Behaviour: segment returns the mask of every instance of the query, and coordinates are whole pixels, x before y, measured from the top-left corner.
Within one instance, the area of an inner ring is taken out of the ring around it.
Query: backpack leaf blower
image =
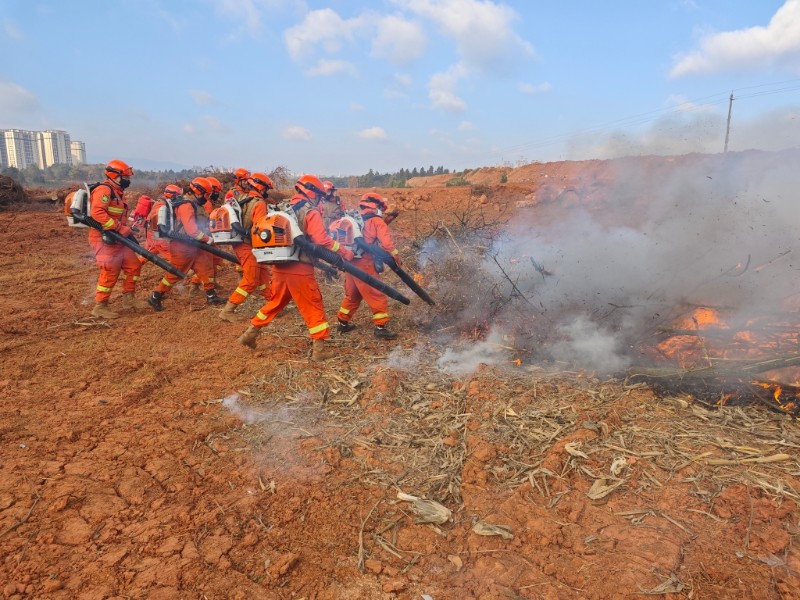
[[[238,265],[241,263],[235,255],[195,239],[185,235],[177,233],[167,233],[167,237],[173,240],[182,242],[195,247]]]
[[[120,243],[166,271],[184,280],[188,276],[173,265],[157,255],[144,248],[136,241],[126,237],[115,231],[111,230],[104,230],[101,224],[88,215],[76,211],[72,211],[72,215],[75,221],[81,222],[97,230],[102,234],[109,237],[114,241]]]

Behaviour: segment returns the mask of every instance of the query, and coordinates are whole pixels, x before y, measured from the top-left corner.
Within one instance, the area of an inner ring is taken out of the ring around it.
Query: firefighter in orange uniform
[[[272,298],[253,318],[249,327],[239,338],[239,343],[255,349],[257,337],[261,329],[269,323],[293,300],[306,323],[312,342],[312,360],[319,361],[331,358],[335,355],[325,348],[325,340],[330,336],[330,327],[327,321],[322,297],[310,259],[301,255],[301,261],[274,264],[272,268]],[[318,207],[325,195],[323,184],[315,175],[303,175],[295,184],[296,195],[291,198],[290,204],[301,230],[311,241],[339,254],[347,260],[353,259],[353,252],[331,239],[324,226],[322,216]]]
[[[387,340],[396,338],[397,334],[385,328],[390,319],[388,312],[388,304],[386,295],[349,274],[345,274],[345,295],[337,315],[339,333],[351,332],[356,327],[351,321],[363,298],[371,310],[375,337]],[[399,267],[401,262],[398,252],[394,245],[387,225],[381,216],[387,207],[387,200],[378,194],[370,192],[362,196],[359,206],[364,225],[362,235],[366,243],[379,246],[391,254]],[[374,266],[374,257],[367,252],[352,261],[355,266],[375,277],[381,279]]]
[[[182,191],[178,186],[170,185],[165,190],[165,196],[169,198],[174,211],[175,223],[172,233],[189,237],[209,245],[213,244],[212,238],[199,229],[197,221],[198,211],[203,211],[199,204],[205,202],[204,195],[210,193],[211,185],[203,178],[195,178],[189,185],[190,197],[182,196]],[[225,300],[217,295],[214,282],[213,264],[209,253],[179,240],[171,239],[169,247],[170,262],[180,270],[186,272],[191,268],[197,273],[205,291],[207,304],[212,305],[224,304]],[[162,299],[179,280],[179,277],[171,273],[166,273],[147,301],[154,310],[163,311]]]
[[[247,182],[250,176],[250,171],[244,168],[239,168],[234,171],[234,181],[233,186],[225,195],[225,201],[228,202],[233,199],[236,199],[240,196],[246,195],[248,188],[248,184]]]
[[[107,305],[113,288],[122,273],[124,273],[122,306],[124,310],[146,307],[145,303],[135,298],[136,283],[139,278],[142,265],[135,253],[127,247],[115,242],[92,227],[88,234],[89,243],[94,253],[100,271],[95,296],[95,305],[91,314],[96,317],[110,319],[118,318],[119,314],[111,310]],[[106,179],[91,192],[90,201],[91,205],[90,216],[101,225],[104,231],[114,231],[126,237],[133,236],[132,230],[125,224],[127,217],[127,206],[124,200],[124,190],[129,187],[133,169],[122,160],[111,160],[104,169]]]
[[[159,199],[154,202],[145,222],[146,235],[145,248],[151,252],[162,257],[169,262],[171,262],[169,251],[170,240],[158,232],[158,216],[160,208],[166,204],[167,197],[171,200],[182,195],[182,189],[178,186],[172,185],[168,185]]]
[[[325,197],[320,206],[320,210],[323,216],[323,220],[327,231],[332,222],[340,218],[344,215],[341,205],[341,199],[336,193],[336,186],[330,181],[327,180],[323,182],[323,187],[325,191]]]
[[[245,195],[239,195],[238,200],[233,199],[241,209],[241,225],[246,232],[243,243],[232,244],[232,249],[240,262],[242,275],[237,287],[229,298],[226,305],[220,313],[220,318],[229,322],[235,322],[239,320],[235,315],[236,308],[242,304],[252,292],[259,291],[266,302],[270,300],[270,283],[271,277],[269,265],[258,263],[253,255],[250,237],[250,231],[254,223],[267,214],[266,198],[269,190],[275,188],[272,181],[265,173],[253,173],[248,180],[248,186],[251,190]]]
[[[222,187],[221,182],[214,177],[203,177],[192,180],[201,185],[200,180],[206,180],[210,186],[210,192],[204,188],[202,197],[197,199],[197,203],[204,210],[198,210],[197,224],[200,230],[207,234],[209,233],[208,225],[209,221],[209,217],[215,206],[214,204],[219,198]],[[215,255],[211,255],[211,259],[213,266],[214,280],[217,291],[221,291],[221,287],[217,281],[219,274],[223,269],[224,259]],[[192,276],[191,283],[195,289],[199,290],[201,286],[200,276],[196,273]]]

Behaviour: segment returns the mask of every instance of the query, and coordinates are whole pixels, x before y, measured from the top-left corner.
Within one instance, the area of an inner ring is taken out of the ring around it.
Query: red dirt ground
[[[178,289],[162,313],[134,312],[108,323],[89,318],[97,274],[83,231],[68,229],[57,211],[0,212],[0,332],[0,592],[6,598],[173,598],[388,599],[629,598],[643,593],[673,598],[800,598],[798,433],[794,421],[760,410],[707,412],[681,399],[659,400],[645,387],[529,368],[484,369],[463,378],[442,376],[433,366],[441,349],[410,325],[421,304],[391,307],[402,336],[388,347],[360,331],[332,340],[342,358],[320,365],[308,361],[308,343],[296,310],[277,320],[261,337],[255,353],[235,342],[245,325],[225,323],[186,289]],[[588,200],[582,190],[600,188],[610,175],[598,161],[586,163],[557,163],[473,173],[474,200],[492,215],[504,205],[537,209]],[[429,181],[416,188],[384,191],[403,212],[394,226],[402,249],[414,233],[409,212],[436,214],[471,196],[470,187],[433,187]],[[419,523],[398,490],[439,501],[452,511],[452,519],[440,525]],[[594,501],[587,496],[592,481],[615,482],[598,475],[620,456],[628,460],[622,486]],[[712,466],[703,458],[729,456],[790,453],[791,464]],[[322,286],[330,318],[341,297],[341,284]],[[391,360],[398,355],[423,355],[417,369],[400,368]],[[157,268],[145,266],[141,296],[161,278]],[[478,535],[475,524],[505,525],[512,534]],[[236,275],[228,268],[220,279],[228,291],[236,285]],[[349,205],[363,190],[342,190]],[[430,450],[434,462],[419,464],[421,450]],[[403,431],[402,422],[431,427]],[[508,184],[492,181],[508,170]]]

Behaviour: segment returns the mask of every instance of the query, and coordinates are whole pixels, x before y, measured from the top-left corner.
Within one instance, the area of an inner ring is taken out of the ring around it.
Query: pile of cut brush
[[[26,202],[28,197],[22,186],[13,179],[9,177],[0,175],[0,210],[6,210]]]

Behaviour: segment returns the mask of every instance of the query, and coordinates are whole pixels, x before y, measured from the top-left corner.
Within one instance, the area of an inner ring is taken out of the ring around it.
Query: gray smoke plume
[[[471,257],[496,278],[493,284],[505,296],[518,298],[492,317],[492,334],[528,335],[527,346],[543,356],[602,373],[614,372],[630,364],[636,343],[696,305],[725,309],[728,323],[734,328],[757,316],[790,309],[800,298],[797,285],[798,224],[800,220],[800,195],[797,184],[800,150],[777,153],[751,152],[722,155],[693,155],[675,158],[651,157],[647,165],[639,160],[612,160],[613,182],[580,189],[578,204],[568,207],[557,202],[518,212],[508,228],[485,253]],[[469,305],[460,309],[463,317],[486,314],[492,298],[463,289]]]

